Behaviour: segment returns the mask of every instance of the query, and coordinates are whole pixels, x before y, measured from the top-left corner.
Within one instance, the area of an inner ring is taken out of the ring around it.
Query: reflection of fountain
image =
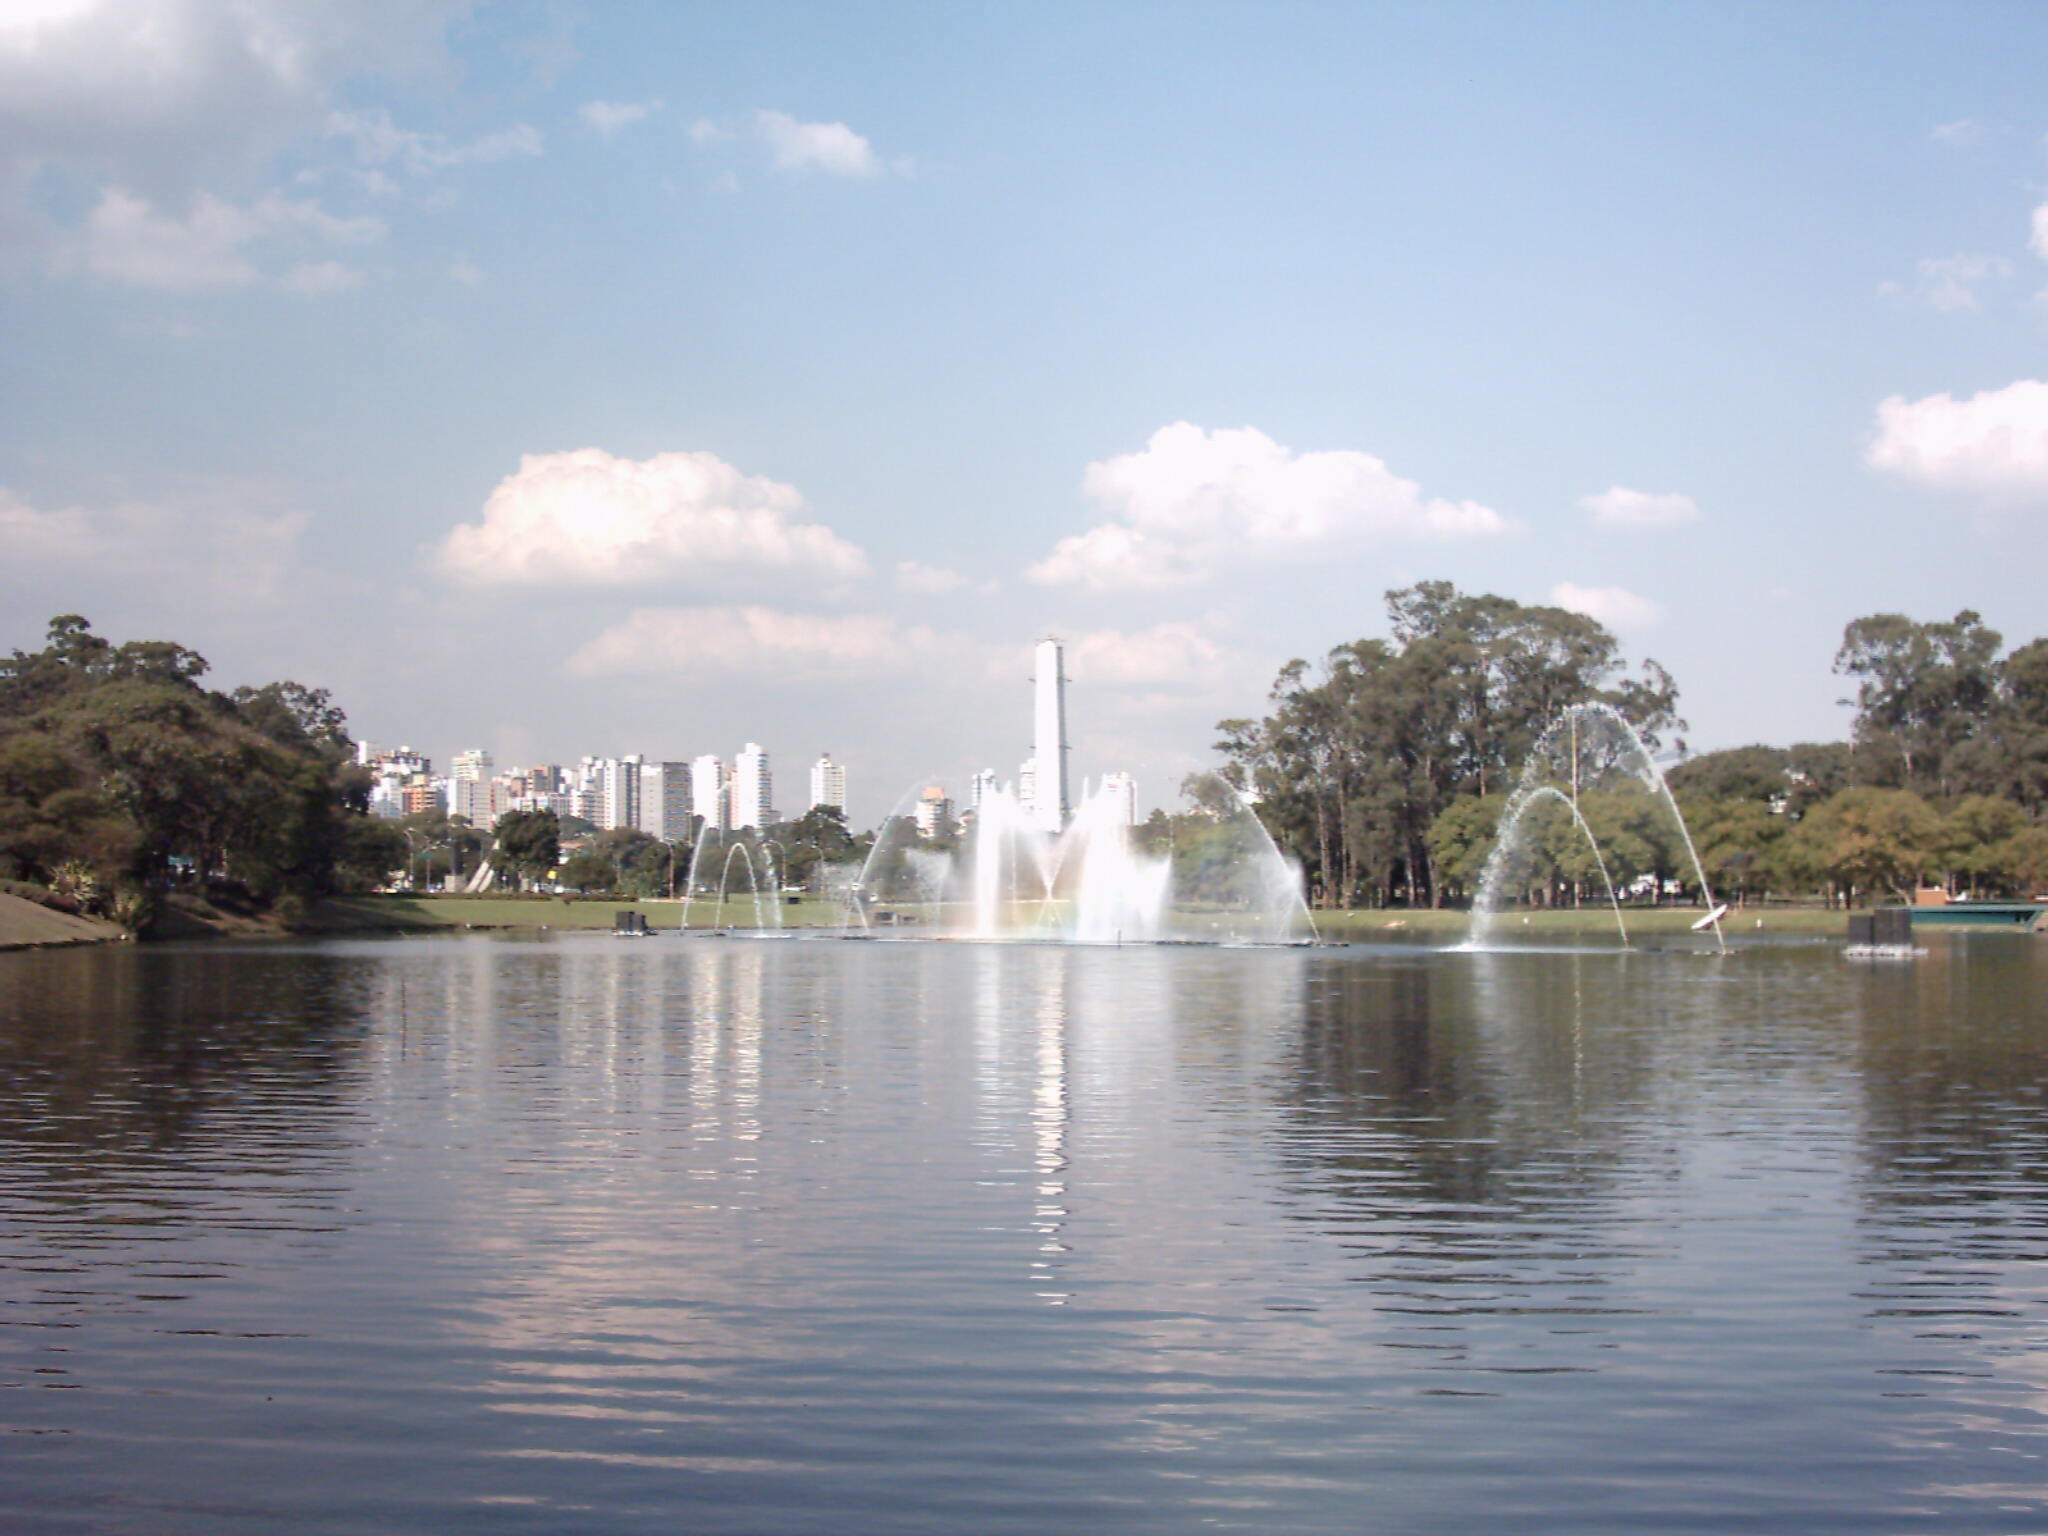
[[[1719,945],[1726,947],[1712,893],[1687,824],[1658,765],[1635,728],[1613,708],[1603,703],[1581,703],[1563,710],[1533,745],[1509,799],[1484,867],[1474,905],[1468,945],[1482,945],[1490,935],[1498,903],[1515,855],[1521,851],[1521,834],[1528,808],[1548,794],[1565,803],[1591,847],[1620,924],[1619,906],[1597,842],[1578,807],[1578,791],[1586,746],[1599,744],[1604,734],[1610,752],[1617,752],[1662,797],[1687,851]],[[1567,779],[1571,786],[1570,795],[1543,780],[1546,774]],[[1561,772],[1557,759],[1560,742],[1568,744]]]
[[[1251,810],[1225,785],[1213,779],[1195,786],[1196,811],[1177,820],[1175,838],[1163,847],[1143,848],[1122,815],[1128,801],[1114,789],[1100,788],[1084,797],[1068,825],[1055,836],[1043,830],[1008,785],[983,793],[961,850],[913,846],[907,823],[892,816],[867,859],[848,920],[869,929],[868,905],[875,905],[890,923],[916,922],[929,931],[987,939],[1038,939],[1086,943],[1161,942],[1288,943],[1314,940],[1297,868],[1286,860]]]

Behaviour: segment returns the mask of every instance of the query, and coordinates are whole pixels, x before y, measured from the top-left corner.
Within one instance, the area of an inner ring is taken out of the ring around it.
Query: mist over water
[[[11,1531],[1187,1531],[2016,1531],[2046,1524],[2048,1168],[2048,943],[2009,935],[1937,938],[1914,967],[1851,966],[1828,944],[1590,953],[780,943],[580,936],[83,950],[0,957],[0,1526]]]

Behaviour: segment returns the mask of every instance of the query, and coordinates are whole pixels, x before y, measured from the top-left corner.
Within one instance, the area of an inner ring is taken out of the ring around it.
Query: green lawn
[[[314,926],[326,932],[379,931],[450,928],[612,929],[617,910],[637,910],[654,930],[678,927],[682,903],[660,900],[634,902],[602,898],[415,896],[338,898],[319,905]],[[1314,915],[1319,935],[1330,940],[1408,932],[1430,936],[1462,934],[1470,920],[1464,910],[1386,910],[1317,911]],[[1756,932],[1839,934],[1845,931],[1845,913],[1814,906],[1734,909],[1722,919],[1728,934]],[[1555,935],[1612,933],[1615,921],[1609,908],[1590,906],[1574,909],[1502,912],[1497,920],[1502,930]],[[1704,914],[1700,908],[1624,908],[1624,919],[1631,934],[1680,933]],[[781,908],[783,927],[837,929],[842,923],[842,908],[832,900],[807,900]],[[728,926],[753,927],[754,911],[751,898],[728,898],[724,915]],[[700,897],[690,904],[690,927],[713,927],[718,903]],[[923,917],[922,927],[945,926],[939,911],[909,906],[904,909]]]
[[[319,904],[313,926],[326,932],[379,931],[457,927],[482,928],[613,929],[617,911],[634,910],[642,913],[651,929],[675,928],[680,924],[683,903],[663,900],[633,901],[606,898],[415,896],[396,895],[337,898]],[[784,927],[838,927],[841,912],[837,902],[808,900],[781,908]],[[730,926],[752,926],[755,914],[751,897],[726,900],[724,916]],[[718,903],[701,897],[690,903],[690,927],[711,928],[718,914]]]

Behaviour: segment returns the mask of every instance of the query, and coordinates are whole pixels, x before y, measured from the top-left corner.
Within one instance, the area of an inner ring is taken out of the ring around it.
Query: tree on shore
[[[1627,676],[1618,642],[1597,620],[1561,608],[1525,605],[1497,595],[1469,595],[1440,580],[1386,593],[1390,638],[1358,640],[1331,650],[1318,669],[1299,659],[1281,669],[1266,718],[1220,721],[1218,746],[1230,782],[1255,794],[1268,829],[1306,870],[1313,899],[1320,905],[1440,904],[1460,879],[1444,879],[1430,836],[1439,816],[1458,798],[1502,793],[1543,730],[1569,705],[1601,702],[1624,716],[1652,747],[1685,727],[1676,714],[1677,686],[1653,660]]]
[[[52,619],[44,649],[0,659],[0,873],[48,883],[61,865],[90,869],[111,910],[139,925],[158,896],[178,877],[231,889],[262,906],[296,905],[334,891],[368,888],[402,860],[394,838],[366,817],[368,777],[350,762],[345,720],[324,691],[286,682],[225,694],[202,687],[208,663],[188,648],[166,641],[108,642],[75,614]]]
[[[497,854],[503,867],[523,882],[535,885],[552,874],[561,860],[561,833],[557,814],[553,810],[507,812],[498,819],[493,828]]]

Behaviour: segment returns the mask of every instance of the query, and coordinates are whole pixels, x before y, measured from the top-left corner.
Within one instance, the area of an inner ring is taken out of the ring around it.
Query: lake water
[[[1938,936],[1915,964],[1856,964],[1823,943],[1702,952],[1100,949],[585,936],[108,948],[0,956],[0,1528],[8,1532],[471,1532],[2035,1532],[2048,1520],[2048,938]]]

